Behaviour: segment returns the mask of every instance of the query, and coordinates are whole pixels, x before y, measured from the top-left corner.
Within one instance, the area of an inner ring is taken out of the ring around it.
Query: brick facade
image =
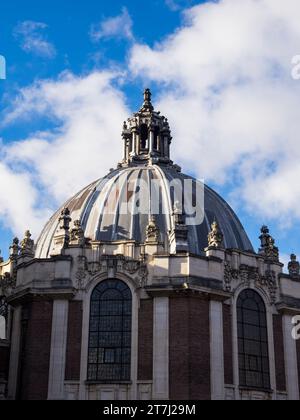
[[[274,341],[275,359],[276,381],[276,385],[277,391],[286,391],[286,377],[285,366],[284,343],[283,330],[282,319],[282,315],[274,315],[273,318]]]
[[[209,302],[200,298],[190,296],[170,297],[170,300],[170,386],[170,400],[207,400],[211,399],[210,371],[210,342],[209,319]]]
[[[232,315],[231,310],[232,310],[231,306],[223,304],[223,325],[224,347],[224,380],[226,385],[231,385],[234,383],[233,364],[233,353],[232,320]]]
[[[68,328],[67,342],[66,359],[66,364],[65,379],[69,381],[75,381],[80,380],[80,374],[81,352],[82,330],[82,301],[69,301]]]
[[[138,345],[138,380],[144,381],[153,380],[153,299],[150,300],[141,300],[140,304],[139,315],[139,322]]]
[[[52,329],[52,324],[53,302],[47,301],[33,301],[23,308],[21,343],[20,368],[19,389],[18,397],[23,400],[46,400],[48,392],[49,366],[50,362],[51,333]]]

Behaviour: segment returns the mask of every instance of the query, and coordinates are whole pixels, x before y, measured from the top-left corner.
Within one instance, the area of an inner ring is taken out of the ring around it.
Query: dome
[[[120,210],[123,203],[121,191],[128,191],[128,185],[136,186],[142,182],[146,185],[145,191],[148,195],[148,201],[151,201],[151,180],[155,180],[162,190],[160,207],[162,211],[156,216],[156,220],[162,240],[166,240],[169,232],[172,228],[174,223],[172,215],[173,214],[174,200],[165,185],[175,180],[183,184],[185,179],[193,179],[172,168],[153,165],[154,166],[121,168],[111,173],[106,177],[90,185],[67,202],[50,220],[44,229],[37,243],[36,258],[46,258],[50,256],[54,237],[60,223],[60,216],[63,209],[68,207],[72,221],[80,220],[86,237],[94,241],[101,241],[106,242],[124,240],[133,240],[143,243],[145,239],[147,226],[149,222],[149,214],[123,214]],[[246,251],[253,250],[252,246],[239,220],[231,208],[218,194],[208,187],[204,185],[204,218],[203,223],[197,226],[188,226],[189,234],[188,233],[189,252],[201,255],[207,244],[207,238],[214,220],[217,220],[224,236],[224,247],[229,248],[235,248]],[[130,198],[131,203],[139,203],[139,185]]]
[[[190,206],[195,206],[199,201],[203,202],[201,218],[196,224],[187,224],[188,236],[188,251],[193,254],[202,255],[208,244],[208,237],[213,221],[217,222],[224,236],[223,243],[224,247],[253,252],[253,248],[240,221],[228,204],[215,192],[207,186],[182,173],[180,168],[170,160],[170,146],[172,139],[167,119],[153,110],[150,91],[146,90],[144,104],[140,111],[125,123],[123,132],[124,148],[124,158],[116,170],[111,171],[107,176],[91,184],[65,203],[63,207],[56,212],[47,224],[41,234],[36,247],[36,258],[49,258],[54,245],[54,238],[61,225],[61,214],[64,209],[69,208],[71,220],[70,230],[79,221],[85,237],[92,241],[106,242],[132,240],[141,243],[145,243],[147,228],[151,216],[154,215],[159,234],[159,240],[168,245],[168,237],[175,225],[174,212],[178,197],[169,186],[173,185],[181,186],[183,192],[187,181],[194,185],[202,185],[202,199],[198,198],[196,189],[192,187],[190,197],[183,199],[183,208],[188,200]]]

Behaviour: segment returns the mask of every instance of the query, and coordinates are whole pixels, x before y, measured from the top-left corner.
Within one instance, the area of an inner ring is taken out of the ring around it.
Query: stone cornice
[[[70,300],[74,298],[76,292],[74,288],[54,287],[49,288],[28,288],[19,290],[15,290],[15,293],[7,298],[8,303],[13,306],[17,306],[25,301],[40,300]]]
[[[187,284],[179,286],[172,286],[168,284],[164,284],[166,285],[148,286],[145,288],[146,292],[152,297],[195,297],[204,298],[208,300],[215,300],[223,302],[227,300],[231,297],[231,294],[220,290],[214,290],[206,288],[193,286]]]
[[[286,313],[296,315],[296,314],[300,314],[300,299],[295,298],[290,296],[283,295],[281,296],[281,300],[276,306],[278,311],[282,313]]]

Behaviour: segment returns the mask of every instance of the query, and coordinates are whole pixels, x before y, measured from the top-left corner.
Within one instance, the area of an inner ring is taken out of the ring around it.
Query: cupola
[[[122,136],[124,144],[124,158],[120,166],[126,166],[139,163],[144,164],[171,163],[170,158],[170,145],[172,140],[170,128],[167,118],[161,115],[161,113],[155,111],[151,101],[151,93],[150,89],[146,89],[144,93],[144,100],[142,108],[124,123]]]

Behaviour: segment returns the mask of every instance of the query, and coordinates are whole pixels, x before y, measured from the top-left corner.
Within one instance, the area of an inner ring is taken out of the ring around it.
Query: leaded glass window
[[[108,382],[125,381],[129,381],[131,376],[130,372],[131,362],[131,339],[132,307],[132,295],[130,289],[124,282],[117,280],[107,280],[99,284],[92,293],[91,302],[89,336],[88,377],[88,381],[103,381]]]
[[[270,377],[269,360],[268,343],[267,322],[265,305],[263,300],[257,292],[249,289],[242,292],[239,297],[237,304],[238,334],[239,362],[240,385],[246,387],[264,389],[270,389]]]

